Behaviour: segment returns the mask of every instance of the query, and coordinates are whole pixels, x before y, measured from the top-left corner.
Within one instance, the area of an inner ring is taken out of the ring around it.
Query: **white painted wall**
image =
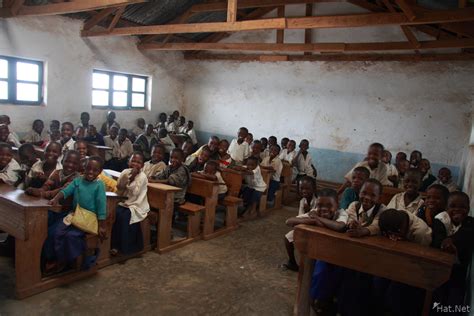
[[[0,105],[0,112],[7,114],[11,117],[13,129],[21,134],[30,130],[32,121],[37,118],[44,120],[47,127],[50,120],[70,121],[75,124],[79,122],[79,114],[83,111],[91,112],[91,122],[99,126],[105,120],[106,110],[93,110],[91,104],[92,68],[152,76],[151,109],[140,111],[117,111],[117,119],[124,127],[131,128],[137,118],[144,117],[146,121],[155,122],[158,113],[164,111],[169,112],[183,107],[182,98],[183,83],[177,74],[181,71],[182,53],[143,53],[136,49],[136,39],[131,37],[114,37],[80,38],[80,31],[83,21],[57,16],[53,17],[37,17],[6,19],[0,19],[0,55],[28,58],[44,61],[46,66],[46,79],[47,95],[46,106],[22,106]]]

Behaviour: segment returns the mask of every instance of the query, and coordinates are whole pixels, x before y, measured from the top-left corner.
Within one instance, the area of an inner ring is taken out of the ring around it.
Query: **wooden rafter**
[[[419,48],[420,46],[420,44],[417,39],[413,32],[410,30],[409,26],[403,25],[401,26],[400,26],[402,31],[409,42],[411,42],[414,48]],[[390,12],[396,12],[395,8],[392,5],[389,0],[382,0],[382,1],[387,8],[388,8]]]
[[[239,9],[244,9],[262,7],[275,7],[296,4],[321,3],[322,2],[346,2],[343,0],[239,0],[237,7]],[[227,1],[222,1],[220,2],[215,2],[199,4],[194,5],[192,8],[193,13],[206,12],[227,11]]]
[[[279,43],[283,43],[284,41],[284,30],[277,30],[276,35],[276,42]],[[280,19],[281,18],[285,17],[285,6],[279,6],[277,10],[277,15]]]
[[[125,10],[126,6],[122,6],[117,10],[113,19],[109,25],[107,29],[109,31],[113,30],[116,26],[119,21]]]
[[[107,8],[102,10],[98,13],[94,15],[87,20],[85,22],[83,26],[84,31],[85,30],[89,30],[93,28],[93,27],[97,25],[104,20],[118,9],[114,7],[110,8]]]
[[[312,29],[305,29],[305,44],[310,44],[312,41]],[[307,17],[310,16],[312,16],[313,12],[313,4],[306,4],[306,12],[305,12]],[[307,55],[311,55],[313,53],[311,52],[306,52],[303,54]]]
[[[232,23],[237,21],[237,5],[238,1],[236,0],[228,0],[227,7],[227,22]]]

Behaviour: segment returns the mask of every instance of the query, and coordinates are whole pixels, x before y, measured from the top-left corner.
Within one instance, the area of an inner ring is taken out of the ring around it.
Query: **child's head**
[[[359,192],[363,184],[370,176],[370,171],[365,167],[357,167],[353,170],[352,175],[351,187],[357,192]]]
[[[469,197],[466,193],[459,191],[451,192],[448,199],[447,211],[454,225],[460,225],[465,219],[467,217],[470,210],[470,201]]]
[[[163,112],[159,114],[158,119],[160,123],[165,123],[167,120],[167,114]]]
[[[68,150],[64,156],[62,163],[63,169],[63,171],[65,175],[69,175],[73,173],[78,171],[80,166],[81,156],[80,158],[80,153],[75,150]]]
[[[378,180],[370,178],[365,181],[362,186],[359,195],[359,199],[364,210],[368,211],[377,204],[379,203],[380,197],[382,193],[382,189],[383,189],[382,185]]]
[[[301,152],[306,153],[309,148],[309,141],[305,139],[301,140],[301,141],[299,145],[299,149],[300,147]]]
[[[268,139],[266,137],[262,137],[260,140],[260,141],[262,145],[262,149],[265,150],[267,148],[268,144]]]
[[[171,116],[168,116],[167,121],[168,123],[172,123],[176,120],[175,119],[173,115],[169,115]]]
[[[52,120],[50,123],[50,130],[51,132],[58,131],[59,131],[60,127],[60,122],[57,120]]]
[[[191,140],[185,140],[187,141],[183,142],[182,149],[185,156],[186,157],[193,153],[193,144]]]
[[[9,131],[8,125],[4,124],[0,124],[0,142],[7,142],[8,138],[10,132]]]
[[[285,137],[281,139],[281,149],[286,149],[286,147],[289,141],[289,138]]]
[[[425,200],[425,204],[427,208],[431,210],[432,215],[434,216],[441,212],[446,210],[448,198],[449,198],[449,190],[445,186],[438,184],[434,184],[428,188]]]
[[[208,141],[208,143],[207,145],[210,151],[212,152],[216,152],[218,150],[219,142],[219,138],[216,136],[211,136]]]
[[[194,125],[194,122],[192,121],[188,121],[186,124],[188,130],[189,130],[193,129]]]
[[[410,157],[410,164],[416,167],[417,167],[420,162],[422,158],[422,153],[420,151],[416,150],[415,150],[411,152]]]
[[[60,140],[61,136],[61,134],[59,130],[53,130],[52,132],[51,130],[50,138],[51,142],[56,142]]]
[[[390,164],[392,159],[392,155],[389,150],[384,150],[382,156],[382,161],[386,164]]]
[[[430,163],[428,159],[421,159],[421,161],[419,163],[418,167],[420,171],[423,176],[427,174],[431,168]]]
[[[42,120],[38,119],[35,119],[33,123],[32,128],[36,133],[41,134],[44,128],[44,124]]]
[[[243,140],[245,140],[248,134],[248,129],[245,127],[241,127],[238,132],[237,138]]]
[[[251,144],[251,155],[254,156],[259,156],[262,151],[262,145],[260,141],[256,140]]]
[[[251,144],[253,141],[253,135],[252,133],[248,133],[245,139],[245,141],[249,144]]]
[[[181,127],[185,125],[186,121],[185,117],[184,116],[180,116],[179,119],[179,126]]]
[[[209,149],[204,147],[201,151],[197,159],[198,159],[198,163],[201,165],[205,164],[209,160],[212,153],[211,152]]]
[[[89,126],[88,125],[90,119],[90,116],[88,112],[82,112],[80,116],[81,123],[85,126]]]
[[[95,137],[98,133],[96,127],[93,125],[89,125],[88,131],[88,135],[91,137]]]
[[[124,142],[127,137],[128,133],[127,129],[123,128],[122,127],[119,131],[119,133],[118,138],[119,142]]]
[[[50,165],[55,165],[57,162],[61,154],[62,148],[62,147],[59,143],[55,142],[51,142],[46,146],[44,156],[46,164],[47,163]]]
[[[379,227],[382,235],[386,236],[392,240],[401,240],[406,239],[409,227],[409,218],[408,214],[404,211],[400,211],[395,209],[387,209],[380,214],[379,219]]]
[[[22,164],[26,165],[30,167],[35,163],[37,159],[35,150],[34,146],[30,143],[25,143],[20,146],[18,150],[18,154],[21,165]]]
[[[172,114],[172,116],[175,118],[173,119],[178,119],[180,115],[179,111],[177,110],[175,110]]]
[[[324,218],[329,219],[333,219],[336,212],[338,208],[338,202],[337,193],[335,190],[326,188],[318,192],[318,199],[316,203],[316,211],[318,216]]]
[[[113,123],[115,121],[116,117],[116,116],[115,112],[111,111],[110,110],[107,114],[107,120],[109,123]]]
[[[218,151],[220,155],[225,155],[227,152],[230,145],[228,141],[225,139],[224,139],[220,141],[218,147]]]
[[[91,182],[95,180],[99,175],[102,171],[103,167],[103,161],[101,157],[97,156],[92,156],[87,159],[85,163],[84,174],[84,179],[87,181]]]
[[[111,139],[115,139],[118,135],[119,130],[118,127],[114,126],[112,126],[109,130],[109,134],[111,138]]]
[[[384,147],[382,144],[378,143],[374,143],[369,146],[367,156],[367,161],[369,166],[373,168],[377,167],[379,162],[382,158],[383,150],[384,152]]]
[[[167,130],[165,128],[161,128],[158,132],[158,136],[161,140],[161,138],[165,138],[168,134]]]
[[[6,167],[9,164],[13,157],[13,153],[12,148],[9,144],[5,143],[0,143],[0,168],[2,169]]]
[[[179,167],[182,165],[184,158],[184,154],[182,150],[178,148],[174,148],[171,152],[170,154],[170,158],[169,163],[170,167],[174,169]]]
[[[84,127],[80,126],[79,126],[77,127],[76,128],[75,133],[74,135],[76,140],[80,140],[84,139],[85,135],[85,131]]]
[[[145,160],[143,153],[137,151],[133,153],[129,160],[128,164],[129,168],[139,169],[140,170],[143,168]]]
[[[10,125],[11,124],[10,119],[8,115],[0,115],[0,124]]]
[[[302,198],[306,198],[309,202],[315,195],[317,186],[316,184],[316,180],[314,178],[307,176],[303,176],[299,181],[299,192]]]
[[[151,136],[152,135],[154,131],[154,127],[153,124],[148,124],[146,127],[146,134],[147,136]]]
[[[279,145],[277,144],[270,146],[270,159],[273,159],[279,155],[281,149]]]
[[[408,159],[407,158],[407,157],[406,153],[402,152],[398,152],[396,155],[396,164],[398,165],[400,161]]]
[[[296,147],[296,143],[295,140],[290,140],[287,145],[287,152],[292,152],[294,151]]]
[[[247,160],[246,166],[248,170],[254,170],[258,167],[259,163],[259,162],[258,158],[254,156],[249,156]]]
[[[164,159],[165,153],[165,148],[163,145],[159,144],[152,146],[152,150],[151,161],[152,163],[156,163],[161,161]]]
[[[136,122],[137,126],[142,129],[145,129],[145,124],[146,126],[145,119],[143,118],[138,118]],[[149,125],[151,125],[150,123]]]
[[[70,122],[64,122],[61,127],[61,136],[63,140],[67,141],[72,138],[74,131],[74,127],[72,123]]]
[[[417,169],[409,169],[405,174],[403,183],[405,192],[411,195],[417,195],[421,185],[421,179],[422,177],[420,173]]]
[[[438,173],[438,179],[439,179],[441,183],[446,184],[450,182],[452,178],[451,172],[449,168],[444,167],[440,169]]]
[[[399,174],[404,174],[409,170],[410,166],[410,164],[408,160],[404,159],[399,161],[397,166],[398,168]]]
[[[268,139],[268,145],[269,147],[273,145],[276,145],[277,143],[277,138],[274,136],[270,136]]]
[[[88,151],[88,145],[86,141],[82,140],[77,140],[74,145],[74,149],[79,153],[80,157],[80,159],[83,159],[87,157]]]
[[[218,169],[219,165],[216,161],[212,160],[211,160],[207,162],[206,163],[204,167],[204,173],[208,174],[209,175],[215,175]]]

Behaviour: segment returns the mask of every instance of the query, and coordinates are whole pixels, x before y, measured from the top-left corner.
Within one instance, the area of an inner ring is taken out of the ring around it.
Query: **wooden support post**
[[[277,35],[276,42],[279,43],[284,43],[284,30],[277,30]],[[278,6],[278,11],[277,13],[279,18],[281,18],[285,17],[285,6],[280,6],[279,8]]]
[[[227,17],[227,22],[236,22],[237,20],[237,0],[228,0]]]
[[[400,27],[408,41],[412,44],[414,48],[419,48],[421,45],[414,34],[409,27],[410,26],[403,25],[401,26]],[[396,11],[394,7],[392,5],[389,0],[382,0],[384,4],[388,9],[391,12],[395,13]]]
[[[403,12],[404,12],[407,17],[410,21],[412,21],[416,19],[416,16],[414,12],[410,6],[404,1],[406,0],[395,0],[395,1]]]
[[[97,25],[105,19],[110,15],[118,9],[114,7],[110,8],[107,8],[102,10],[98,13],[90,18],[84,23],[83,30],[89,30],[93,28],[93,27]]]
[[[311,44],[312,42],[312,29],[305,29],[305,44]],[[312,16],[313,8],[313,4],[306,4],[306,15],[307,17]],[[312,55],[312,53],[310,52],[305,52],[304,55]]]
[[[125,10],[126,6],[122,6],[124,7],[119,8],[115,14],[115,15],[112,21],[108,27],[108,31],[109,31],[113,30],[119,21],[121,17]]]

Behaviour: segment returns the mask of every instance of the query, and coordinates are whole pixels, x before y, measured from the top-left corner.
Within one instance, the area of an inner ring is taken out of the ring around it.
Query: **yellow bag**
[[[91,234],[98,235],[98,221],[97,217],[95,213],[83,208],[79,204],[79,187],[78,192],[77,205],[74,213],[71,220],[71,224],[77,228],[87,233]]]

